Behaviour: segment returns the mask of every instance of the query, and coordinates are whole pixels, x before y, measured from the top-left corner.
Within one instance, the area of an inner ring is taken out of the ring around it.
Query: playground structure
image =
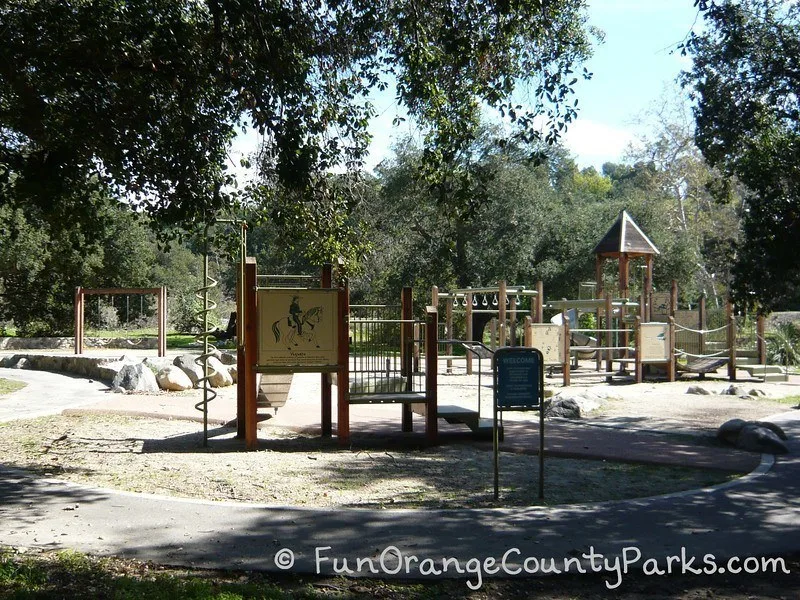
[[[542,322],[542,282],[538,282],[533,290],[524,286],[510,286],[502,280],[497,286],[457,289],[444,293],[434,286],[431,293],[431,305],[439,308],[441,301],[445,302],[445,317],[440,335],[441,344],[445,345],[441,358],[447,360],[448,373],[452,372],[452,360],[458,356],[453,354],[455,343],[483,341],[475,336],[480,336],[487,321],[490,328],[489,346],[493,350],[508,345],[517,345],[517,326],[520,315],[523,314],[522,300],[527,298],[531,318],[535,322]],[[458,315],[464,315],[464,335],[460,339],[455,333],[455,322],[453,318]],[[475,352],[466,351],[466,364],[467,374],[473,374],[473,358]],[[477,328],[476,321],[480,324]]]
[[[641,298],[614,297],[606,291],[601,298],[545,301],[541,282],[531,288],[506,284],[442,291],[434,286],[424,319],[414,318],[411,288],[403,288],[399,305],[350,305],[347,282],[335,286],[332,265],[326,265],[319,276],[259,276],[254,258],[245,258],[240,279],[238,305],[239,346],[238,433],[248,448],[257,448],[258,378],[262,375],[319,372],[321,377],[321,435],[332,436],[333,385],[336,389],[337,435],[340,445],[350,444],[350,406],[361,404],[399,404],[402,431],[411,432],[413,413],[424,416],[426,442],[438,443],[438,418],[467,425],[478,434],[490,430],[490,419],[481,419],[479,399],[477,410],[438,404],[438,360],[446,361],[446,372],[452,372],[453,360],[465,359],[468,374],[473,372],[473,359],[490,358],[495,349],[519,344],[541,350],[544,364],[562,373],[563,385],[570,385],[580,357],[595,362],[595,372],[609,380],[621,376],[638,381],[659,370],[672,382],[681,370],[704,375],[727,363],[729,379],[735,380],[737,367],[766,378],[769,369],[764,365],[763,320],[757,325],[756,353],[738,348],[737,317],[729,304],[723,324],[708,328],[706,312],[698,306],[694,313],[678,309],[676,284],[666,299],[652,292],[652,257],[657,251],[624,211],[609,233],[617,232],[619,245],[629,251],[620,253],[621,270],[635,249],[627,235],[631,232],[651,246],[652,252],[644,252],[646,273]],[[602,273],[602,261],[613,255],[606,245],[598,244],[598,274]],[[489,344],[477,333],[489,319]],[[580,326],[582,314],[592,313],[593,325]],[[602,280],[591,286],[594,295],[603,288]],[[443,301],[445,318],[440,325],[438,315]],[[463,316],[463,336],[455,331]],[[545,310],[554,315],[545,323]],[[465,355],[452,352],[460,345]]]
[[[167,287],[149,288],[84,288],[80,286],[76,288],[74,300],[74,314],[75,338],[74,350],[76,355],[83,355],[84,348],[86,296],[115,295],[140,295],[156,295],[157,301],[158,345],[157,349],[159,358],[166,355],[167,299]]]
[[[698,300],[693,311],[678,308],[678,291],[675,282],[669,294],[655,294],[653,290],[653,259],[660,252],[626,212],[622,211],[615,222],[595,248],[597,282],[581,282],[581,291],[591,289],[590,298],[545,301],[541,281],[532,291],[523,286],[508,286],[502,281],[495,287],[440,291],[437,286],[432,289],[432,304],[447,301],[442,343],[447,344],[441,357],[447,360],[447,373],[453,372],[453,348],[459,343],[480,341],[473,322],[476,314],[491,314],[488,346],[492,349],[517,344],[518,307],[520,294],[530,294],[530,314],[523,319],[523,345],[540,349],[551,374],[560,370],[564,386],[570,385],[581,358],[595,360],[594,374],[602,373],[607,381],[621,377],[641,382],[647,373],[658,373],[672,382],[680,372],[695,373],[702,377],[726,365],[728,378],[734,382],[738,368],[765,380],[786,380],[781,367],[766,365],[766,348],[763,316],[757,319],[753,328],[746,318],[735,314],[735,307],[729,303],[722,309],[706,310],[704,297]],[[628,297],[631,259],[644,259],[642,292],[637,300]],[[604,264],[612,258],[619,261],[618,296],[604,290]],[[464,336],[454,335],[454,314],[464,314]],[[472,374],[472,354],[468,351],[465,356],[467,373]],[[582,316],[588,314],[591,325],[579,326]],[[548,323],[544,318],[545,310],[553,315]],[[487,296],[493,296],[491,307],[487,307]],[[475,300],[483,292],[483,301]]]
[[[242,281],[244,318],[238,320],[243,325],[237,397],[238,437],[244,438],[247,449],[257,448],[258,401],[257,396],[259,375],[319,372],[321,376],[321,429],[323,437],[332,435],[332,386],[337,387],[337,439],[342,446],[350,443],[350,405],[355,404],[398,404],[401,408],[401,429],[408,432],[412,431],[412,413],[417,412],[425,416],[425,439],[430,444],[438,441],[437,379],[436,375],[438,314],[433,307],[427,307],[424,321],[413,318],[410,287],[403,291],[401,304],[393,306],[350,306],[348,285],[334,286],[332,265],[325,265],[320,276],[258,276],[255,259],[247,257]]]

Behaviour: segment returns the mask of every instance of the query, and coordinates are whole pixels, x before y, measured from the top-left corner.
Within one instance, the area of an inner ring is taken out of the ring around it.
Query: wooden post
[[[566,309],[562,310],[562,320],[564,331],[564,351],[563,374],[563,386],[569,386],[571,382],[570,375],[571,361],[570,344],[570,331],[569,320],[567,316]]]
[[[543,309],[544,305],[543,282],[539,280],[536,285],[536,311],[534,314],[532,311],[533,322],[538,323],[543,323]]]
[[[83,308],[84,296],[82,292],[82,287],[76,287],[74,303],[74,317],[75,325],[74,350],[76,355],[81,355],[83,352],[83,326],[84,312]]]
[[[426,408],[425,412],[426,430],[426,439],[429,444],[438,444],[438,401],[437,378],[438,358],[437,354],[438,342],[438,315],[436,306],[429,306],[426,310],[426,333],[425,337],[426,349]]]
[[[629,258],[626,252],[620,253],[619,264],[619,294],[620,298],[628,298],[629,289]]]
[[[401,294],[401,318],[403,322],[401,326],[401,375],[406,378],[406,384],[405,388],[408,392],[412,391],[412,364],[413,342],[413,323],[409,322],[413,319],[413,289],[410,287],[403,287]],[[410,404],[404,402],[402,405],[401,427],[403,432],[413,432],[413,412]]]
[[[730,381],[736,381],[736,324],[733,304],[729,300],[726,305],[727,329],[727,340],[729,353],[728,370],[728,376]]]
[[[643,377],[642,358],[642,354],[641,350],[642,346],[642,331],[641,333],[642,317],[640,313],[635,319],[634,344],[635,342],[635,354],[634,358],[635,362],[635,377],[636,383],[642,383]]]
[[[515,295],[513,299],[508,296],[509,318],[509,332],[511,339],[511,345],[512,347],[517,345],[517,312],[516,301],[519,300],[519,295]]]
[[[698,329],[700,330],[699,339],[699,348],[698,353],[702,355],[705,354],[705,333],[703,333],[706,327],[707,318],[706,317],[706,297],[703,292],[700,296],[698,306]]]
[[[338,362],[339,368],[337,372],[337,438],[340,446],[348,446],[350,442],[349,401],[349,285],[346,281],[339,291],[339,298],[338,319],[339,323]]]
[[[649,322],[652,321],[652,308],[653,286],[653,267],[654,259],[653,255],[646,255],[645,259],[646,263],[645,280],[645,288],[644,292],[646,304],[645,322]]]
[[[613,370],[613,350],[609,349],[613,346],[612,327],[613,329],[613,307],[610,293],[605,293],[605,341],[607,349],[606,352],[606,378],[607,382],[611,382],[611,374]]]
[[[669,359],[667,365],[667,373],[668,381],[673,382],[676,380],[676,362],[677,358],[675,354],[675,346],[676,342],[675,331],[675,322],[674,317],[668,317],[668,341],[667,339],[669,354]]]
[[[669,316],[675,317],[678,306],[678,286],[676,280],[672,280],[671,284],[670,297],[670,301]]]
[[[526,316],[524,323],[524,341],[523,343],[525,347],[532,347],[533,345],[532,320],[532,316]]]
[[[245,289],[244,272],[242,269],[237,278],[237,301],[236,305],[237,313],[237,366],[238,370],[237,385],[237,431],[236,438],[245,440],[246,434],[245,422],[246,408],[246,384],[247,380],[244,375],[246,360],[245,347],[244,320],[250,316],[244,308],[246,294],[243,293]]]
[[[498,299],[498,311],[499,333],[499,345],[501,348],[507,346],[506,308],[507,290],[506,281],[504,280],[499,282]]]
[[[445,333],[446,339],[453,339],[453,306],[452,301],[448,298],[445,311],[445,323],[446,331]],[[446,370],[447,374],[452,374],[453,366],[453,361],[449,357],[446,362]],[[445,354],[452,357],[453,351],[453,347],[451,343],[445,345]]]
[[[465,308],[466,332],[466,338],[469,342],[473,341],[473,306],[472,304],[474,296],[471,292],[466,292],[465,299],[466,304]],[[466,371],[468,375],[473,374],[473,356],[471,352],[467,351],[466,354]]]
[[[439,299],[438,286],[433,285],[435,286],[432,286],[431,295],[431,305],[438,308]]]
[[[238,376],[244,378],[245,398],[244,430],[246,448],[249,450],[258,448],[257,429],[257,382],[256,371],[258,347],[257,298],[256,292],[257,280],[257,266],[255,257],[247,257],[245,263],[245,313],[248,317],[244,327],[245,339],[245,362]]]
[[[596,273],[595,275],[597,287],[596,293],[598,297],[602,297],[604,293],[603,276],[603,267],[605,262],[605,258],[598,255],[596,258],[596,263],[595,267]]]
[[[322,437],[332,437],[332,386],[330,373],[321,373],[321,433]],[[328,289],[333,287],[333,265],[330,263],[325,263],[322,268],[320,284],[321,288]],[[339,326],[342,326],[341,321]]]
[[[756,327],[757,343],[757,352],[759,364],[766,365],[767,361],[766,352],[765,325],[765,318],[762,314],[757,317]]]

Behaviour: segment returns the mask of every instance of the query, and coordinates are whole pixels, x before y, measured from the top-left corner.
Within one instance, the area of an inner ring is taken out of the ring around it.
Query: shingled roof
[[[594,254],[606,257],[619,257],[622,253],[632,256],[654,255],[661,254],[658,250],[625,210],[622,210],[617,219],[594,249]]]

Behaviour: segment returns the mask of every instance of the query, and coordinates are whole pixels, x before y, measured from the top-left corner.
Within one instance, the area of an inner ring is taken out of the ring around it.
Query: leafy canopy
[[[227,152],[239,128],[255,127],[266,139],[261,168],[268,182],[291,189],[304,188],[317,176],[335,168],[358,169],[369,142],[370,90],[397,82],[397,98],[427,132],[430,163],[436,166],[470,140],[482,108],[491,107],[516,126],[513,134],[528,139],[541,135],[552,141],[575,114],[575,105],[567,102],[576,79],[573,72],[589,52],[584,0],[492,0],[488,2],[436,0],[7,0],[0,5],[0,183],[3,201],[58,211],[69,220],[96,216],[91,204],[74,203],[74,190],[91,182],[98,190],[109,189],[168,225],[205,222],[239,198]],[[522,85],[530,93],[523,104],[510,100]],[[545,133],[538,131],[533,117],[545,115]]]
[[[800,2],[774,0],[695,0],[705,19],[704,32],[693,34],[684,45],[684,51],[694,58],[693,68],[684,75],[684,84],[691,89],[695,101],[696,141],[707,161],[725,174],[736,177],[747,189],[745,208],[742,220],[743,238],[736,248],[736,263],[733,270],[733,292],[738,302],[746,304],[758,303],[764,311],[798,302],[800,295],[800,256],[794,249],[800,230],[800,99],[797,92],[800,87]]]

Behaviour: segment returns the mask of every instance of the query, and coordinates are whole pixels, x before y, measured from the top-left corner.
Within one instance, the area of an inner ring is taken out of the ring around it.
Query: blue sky
[[[597,46],[586,67],[594,73],[592,80],[579,82],[575,87],[580,109],[577,120],[571,124],[563,140],[580,168],[593,166],[599,171],[604,162],[621,162],[629,144],[645,133],[644,126],[637,123],[670,87],[681,70],[690,66],[689,60],[672,51],[689,33],[698,16],[692,0],[589,0],[590,23],[605,32],[605,42]],[[393,92],[386,92],[373,99],[378,113],[372,124],[373,141],[367,166],[371,168],[391,153],[391,144],[408,133],[408,126],[392,127],[392,121],[397,113]],[[238,162],[238,157],[253,150],[258,138],[252,133],[237,139],[231,154],[234,162]]]
[[[580,108],[578,119],[570,127],[564,139],[580,168],[594,166],[599,170],[605,161],[622,161],[627,145],[646,132],[636,122],[660,98],[682,69],[690,67],[690,62],[672,50],[686,37],[695,22],[697,13],[692,0],[589,0],[590,23],[605,32],[605,42],[597,47],[586,67],[595,74],[590,81],[581,81],[575,88]],[[373,140],[369,165],[373,166],[389,153],[392,142],[406,133],[407,129],[393,129],[391,123],[397,111],[390,93],[375,99],[379,115],[373,123]]]
[[[578,118],[566,136],[566,142],[581,167],[593,165],[599,169],[603,162],[620,160],[628,143],[644,132],[635,121],[657,102],[682,70],[691,67],[691,61],[675,50],[676,45],[683,41],[695,23],[697,13],[692,0],[590,0],[590,22],[606,32],[605,43],[597,47],[587,66],[594,74],[592,79],[581,83],[576,90],[581,108]]]

